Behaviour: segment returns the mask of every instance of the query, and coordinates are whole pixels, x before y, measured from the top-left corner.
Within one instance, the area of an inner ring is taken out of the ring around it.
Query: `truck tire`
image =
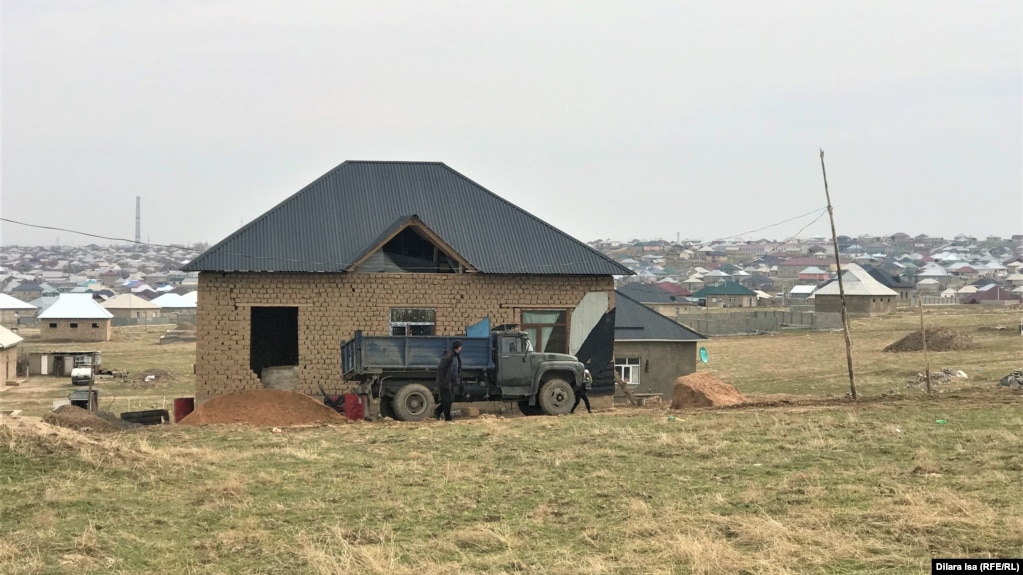
[[[573,406],[575,399],[575,394],[571,384],[562,379],[555,378],[549,380],[542,385],[538,394],[537,401],[537,405],[541,408],[542,412],[548,415],[564,415],[569,413]]]
[[[432,417],[435,404],[433,394],[427,387],[421,384],[407,384],[399,389],[394,396],[391,405],[395,418],[401,421],[420,421]]]
[[[530,405],[528,399],[518,401],[518,405],[519,409],[522,414],[528,416],[532,416],[543,415],[544,413],[542,409],[539,405]]]

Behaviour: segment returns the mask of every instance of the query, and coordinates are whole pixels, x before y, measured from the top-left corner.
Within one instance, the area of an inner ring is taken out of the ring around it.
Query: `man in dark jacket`
[[[439,390],[440,401],[433,413],[438,420],[443,416],[446,421],[452,421],[451,409],[453,401],[453,396],[456,386],[460,384],[461,362],[460,353],[463,343],[459,340],[455,340],[452,344],[451,349],[445,352],[438,365],[436,383]]]

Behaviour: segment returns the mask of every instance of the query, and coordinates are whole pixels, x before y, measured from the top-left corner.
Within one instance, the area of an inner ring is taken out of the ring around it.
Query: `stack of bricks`
[[[389,334],[391,307],[430,308],[436,310],[435,331],[438,336],[462,334],[467,326],[489,316],[493,325],[519,322],[520,309],[573,309],[588,292],[609,293],[609,307],[613,307],[613,278],[609,276],[563,276],[460,274],[334,273],[228,273],[206,272],[200,274],[197,326],[196,400],[200,403],[218,395],[263,387],[257,374],[251,370],[249,349],[251,308],[265,306],[298,308],[299,379],[295,390],[316,395],[319,386],[332,391],[341,388],[339,345],[352,337],[356,329],[370,335]]]

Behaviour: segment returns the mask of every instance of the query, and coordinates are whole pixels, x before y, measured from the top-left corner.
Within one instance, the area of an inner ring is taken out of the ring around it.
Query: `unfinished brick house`
[[[185,271],[200,271],[197,321],[196,401],[232,392],[263,387],[264,369],[290,367],[294,375],[284,387],[311,394],[340,388],[339,345],[360,329],[366,334],[457,335],[485,316],[495,325],[513,322],[529,333],[536,350],[576,354],[603,316],[614,306],[614,276],[633,272],[489,191],[441,163],[398,162],[344,162],[185,265]],[[595,381],[594,391],[612,394],[614,381]]]
[[[112,333],[111,322],[112,314],[101,306],[87,293],[66,293],[60,295],[55,303],[38,315],[40,322],[40,340],[47,341],[101,342],[110,341]]]

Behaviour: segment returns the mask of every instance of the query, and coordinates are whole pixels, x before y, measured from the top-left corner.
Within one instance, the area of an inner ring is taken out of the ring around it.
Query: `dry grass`
[[[47,426],[33,418],[0,420],[0,573],[387,574],[453,573],[588,574],[654,574],[921,573],[933,556],[1023,556],[1023,503],[1017,484],[1023,469],[1023,394],[992,385],[1007,367],[1019,361],[1018,341],[984,328],[1009,317],[987,312],[970,315],[932,315],[975,333],[980,350],[935,363],[968,371],[972,382],[933,398],[907,391],[900,397],[878,398],[880,392],[919,369],[910,353],[891,364],[881,348],[916,328],[910,316],[854,324],[864,400],[855,404],[841,400],[684,412],[669,421],[667,409],[634,409],[559,418],[482,418],[454,423],[373,424],[287,429],[282,434],[245,426],[149,428],[96,436]],[[844,359],[838,334],[788,335],[711,340],[713,372],[745,391],[844,394]]]

